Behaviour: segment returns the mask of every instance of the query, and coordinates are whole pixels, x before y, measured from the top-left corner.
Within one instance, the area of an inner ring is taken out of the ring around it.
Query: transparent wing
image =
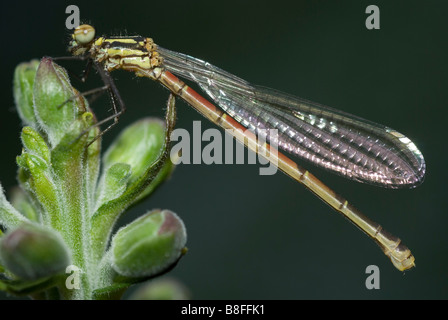
[[[159,47],[158,51],[164,59],[166,69],[176,75],[196,82],[207,95],[226,112],[245,127],[261,135],[267,135],[267,141],[320,167],[354,180],[390,188],[415,187],[423,181],[425,172],[424,158],[413,142],[400,133],[392,129],[334,109],[268,88],[254,85],[206,62],[196,58]],[[278,129],[278,134],[271,137],[267,129]]]

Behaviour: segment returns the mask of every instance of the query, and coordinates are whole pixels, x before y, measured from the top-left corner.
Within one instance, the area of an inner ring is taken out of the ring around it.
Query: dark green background
[[[425,155],[427,174],[424,184],[413,190],[389,190],[356,183],[305,165],[311,171],[386,229],[399,236],[415,255],[417,268],[405,273],[397,271],[374,243],[304,188],[279,172],[276,176],[258,176],[258,165],[184,165],[177,168],[172,178],[148,200],[134,209],[121,224],[131,220],[151,208],[168,208],[178,213],[187,225],[189,252],[171,274],[183,282],[198,299],[448,299],[447,133],[448,71],[447,20],[448,2],[439,1],[85,1],[51,3],[8,1],[1,5],[1,113],[0,117],[1,157],[0,181],[6,190],[15,185],[15,158],[21,151],[19,140],[20,123],[13,107],[11,84],[14,68],[18,63],[46,55],[59,56],[66,55],[65,47],[69,33],[65,28],[65,7],[69,4],[79,5],[82,21],[93,23],[100,34],[139,34],[152,37],[161,46],[203,59],[254,83],[271,87],[349,112],[396,129],[411,138]],[[129,109],[119,124],[120,128],[142,117],[162,116],[167,93],[161,86],[147,79],[137,79],[131,74],[117,72],[113,75]],[[213,127],[190,107],[178,101],[178,126],[191,130],[193,120],[202,120],[203,129]],[[370,31],[365,28],[365,8],[370,4],[377,4],[381,11],[381,30]],[[380,290],[367,290],[365,268],[373,264],[380,268]],[[107,103],[94,103],[94,110],[108,109]],[[119,133],[119,128],[106,136],[106,143]]]

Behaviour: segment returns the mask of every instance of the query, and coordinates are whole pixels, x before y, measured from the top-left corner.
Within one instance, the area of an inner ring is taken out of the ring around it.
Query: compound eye
[[[94,39],[95,35],[95,30],[92,26],[85,24],[81,25],[76,28],[75,29],[73,35],[73,39],[79,43],[81,45],[86,44],[90,42]]]

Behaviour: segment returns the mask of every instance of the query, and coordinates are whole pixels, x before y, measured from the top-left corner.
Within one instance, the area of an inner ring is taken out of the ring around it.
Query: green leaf
[[[115,163],[107,169],[105,176],[103,176],[103,181],[99,184],[99,188],[101,188],[99,197],[98,202],[100,204],[106,203],[121,196],[125,191],[127,187],[127,184],[131,174],[131,167],[129,164],[121,163]]]
[[[121,298],[123,294],[130,285],[131,284],[122,283],[118,283],[107,287],[94,290],[93,293],[92,299],[97,300],[117,300]]]
[[[19,187],[14,187],[11,193],[11,202],[14,207],[22,214],[30,220],[35,222],[39,221],[39,215],[38,211],[36,207],[36,203],[33,203],[27,193]]]
[[[60,227],[62,208],[64,204],[58,197],[58,188],[53,179],[52,171],[48,170],[49,166],[42,158],[28,153],[23,153],[17,160],[18,164],[24,170],[18,173],[22,176],[21,177],[26,178],[26,182],[23,185],[29,193],[30,193],[38,200],[43,209],[42,215],[43,221],[56,228]]]
[[[32,281],[19,279],[17,280],[0,280],[0,290],[9,292],[9,293],[20,296],[34,294],[55,286],[57,285],[58,277],[51,277],[47,278],[44,278]]]
[[[21,134],[22,142],[26,151],[35,155],[43,159],[46,163],[50,163],[50,151],[47,144],[40,134],[31,127],[24,127],[22,130],[22,136]]]
[[[7,200],[4,194],[2,187],[0,183],[0,224],[7,229],[12,229],[18,226],[24,222],[29,220],[26,218],[11,205]]]

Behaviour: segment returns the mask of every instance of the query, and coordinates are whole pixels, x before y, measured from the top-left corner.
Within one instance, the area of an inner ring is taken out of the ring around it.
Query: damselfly
[[[270,89],[254,85],[199,59],[165,49],[155,44],[152,39],[139,36],[123,37],[95,37],[95,29],[89,25],[81,25],[75,29],[69,47],[73,56],[86,60],[97,69],[111,95],[115,113],[101,122],[113,120],[115,124],[125,109],[123,101],[110,75],[111,71],[118,69],[128,70],[142,77],[147,77],[159,82],[174,94],[184,100],[208,119],[222,128],[232,130],[236,139],[255,152],[270,151],[270,144],[257,145],[256,134],[267,128],[279,130],[276,137],[266,136],[267,140],[284,150],[323,168],[353,180],[390,188],[412,188],[423,182],[425,171],[424,158],[413,142],[397,131],[343,112]],[[275,161],[280,169],[289,176],[304,185],[326,203],[351,221],[375,241],[398,269],[402,271],[414,267],[414,257],[400,239],[387,233],[380,225],[370,220],[319,180],[282,153],[277,153]],[[176,77],[176,75],[195,82],[221,109],[217,108]]]

